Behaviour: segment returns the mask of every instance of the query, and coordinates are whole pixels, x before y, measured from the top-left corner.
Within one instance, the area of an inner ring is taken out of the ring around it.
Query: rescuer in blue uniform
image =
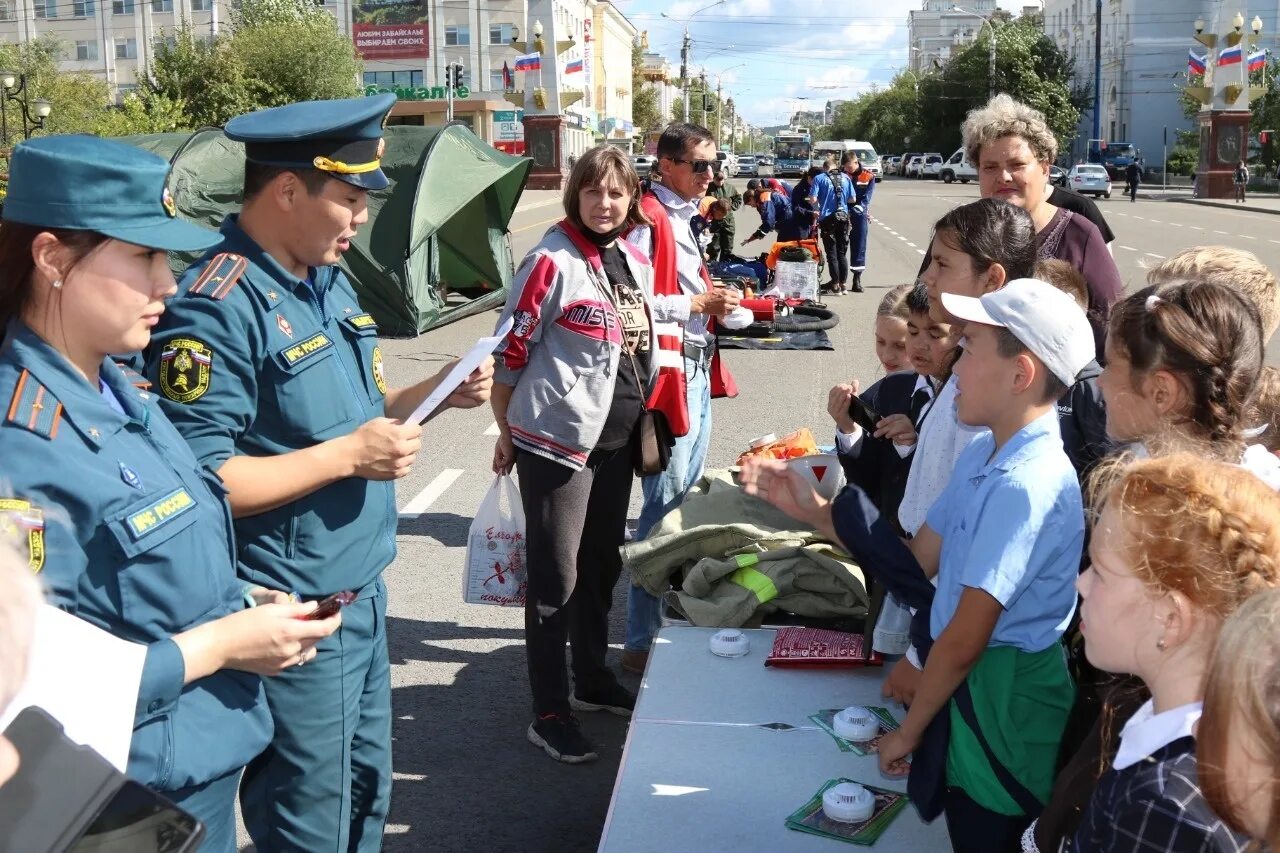
[[[389,186],[379,164],[384,146],[381,127],[395,96],[380,96],[293,104],[237,117],[225,125],[226,136],[245,145],[246,170],[242,213],[227,217],[221,229],[225,242],[188,269],[147,353],[146,368],[166,410],[202,462],[217,470],[227,487],[235,521],[241,576],[251,582],[293,591],[309,602],[343,591],[355,592],[339,631],[319,644],[316,662],[273,679],[266,689],[277,732],[271,746],[246,769],[239,797],[246,826],[260,851],[379,850],[390,798],[391,768],[390,674],[385,626],[386,596],[381,572],[394,558],[397,514],[392,480],[407,474],[421,447],[421,426],[402,422],[449,370],[404,389],[388,388],[375,323],[336,264],[367,217],[367,192]],[[476,406],[487,400],[492,374],[491,361],[448,398],[452,406]]]
[[[38,573],[53,604],[120,638],[146,646],[127,773],[195,814],[207,827],[203,851],[235,851],[235,795],[242,768],[272,740],[272,722],[259,675],[298,667],[315,656],[314,643],[335,631],[341,619],[305,621],[316,605],[288,603],[288,597],[238,580],[230,510],[219,478],[202,465],[157,405],[155,396],[107,355],[142,350],[175,285],[165,250],[200,251],[221,241],[218,234],[179,220],[167,187],[169,163],[136,147],[87,136],[52,136],[25,141],[13,151],[0,235],[0,535],[16,541],[32,571]],[[35,680],[59,674],[30,673]]]
[[[875,187],[875,178],[871,172],[864,169],[856,153],[847,150],[842,157],[841,168],[843,173],[852,184],[854,198],[850,210],[849,269],[853,276],[851,288],[853,292],[864,292],[861,280],[866,268],[866,252],[869,228],[869,207]]]

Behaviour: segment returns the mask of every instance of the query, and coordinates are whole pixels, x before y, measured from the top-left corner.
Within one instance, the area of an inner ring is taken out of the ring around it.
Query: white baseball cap
[[[1000,289],[977,298],[944,293],[940,297],[947,312],[958,319],[1007,329],[1059,379],[1068,386],[1074,384],[1077,374],[1095,358],[1094,335],[1085,313],[1071,296],[1043,281],[1026,278],[1013,280]]]

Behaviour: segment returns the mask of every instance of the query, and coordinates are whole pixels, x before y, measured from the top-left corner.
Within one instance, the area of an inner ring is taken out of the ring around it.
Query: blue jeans
[[[711,417],[708,366],[685,358],[690,431],[675,442],[667,468],[660,474],[642,478],[644,501],[637,526],[635,539],[644,539],[666,514],[680,505],[690,488],[701,478],[711,436]],[[629,589],[627,629],[624,648],[629,651],[648,651],[661,623],[661,602],[645,590],[632,584]]]

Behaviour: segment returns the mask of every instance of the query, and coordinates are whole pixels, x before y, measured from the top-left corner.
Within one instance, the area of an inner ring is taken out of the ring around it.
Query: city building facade
[[[924,0],[923,8],[910,11],[908,22],[909,67],[913,72],[922,73],[945,64],[961,48],[977,39],[987,17],[996,11],[996,0],[972,0],[972,2],[956,3],[951,0]]]

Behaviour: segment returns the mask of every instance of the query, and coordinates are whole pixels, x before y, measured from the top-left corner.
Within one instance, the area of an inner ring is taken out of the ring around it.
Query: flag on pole
[[[580,73],[584,71],[584,64],[583,59],[579,58],[579,59],[570,60],[565,67],[565,74]]]
[[[502,72],[502,76],[504,91],[510,91],[514,89],[513,75],[508,63],[504,61]]]
[[[1205,74],[1206,70],[1206,56],[1199,56],[1192,50],[1188,50],[1188,73],[1193,74]]]
[[[517,56],[514,67],[516,71],[529,71],[540,70],[541,66],[541,58],[539,53],[536,52]]]
[[[1225,67],[1241,63],[1243,59],[1241,46],[1237,45],[1233,47],[1224,48],[1220,53],[1216,65],[1219,67]]]
[[[1265,66],[1267,52],[1264,48],[1251,53],[1248,57],[1248,72],[1253,72],[1262,70]]]

